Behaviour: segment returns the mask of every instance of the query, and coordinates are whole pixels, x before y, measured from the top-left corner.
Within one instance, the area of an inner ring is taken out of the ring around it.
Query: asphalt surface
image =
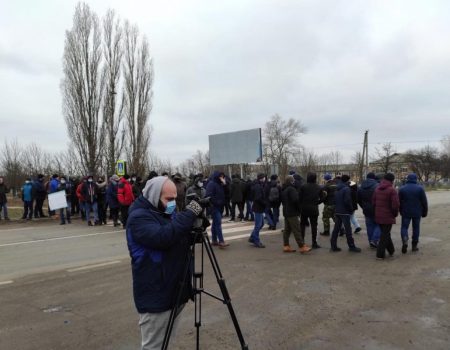
[[[357,244],[363,248],[362,254],[351,254],[344,249],[341,253],[329,253],[329,241],[321,237],[322,248],[307,255],[281,253],[281,231],[262,231],[266,249],[257,249],[247,243],[252,223],[224,223],[225,238],[232,244],[225,250],[215,249],[245,339],[251,349],[450,349],[450,289],[449,228],[450,192],[429,193],[431,208],[429,217],[423,221],[420,252],[400,254],[399,224],[393,228],[393,237],[397,251],[393,259],[376,261],[374,252],[369,249],[362,219],[363,232],[355,236]],[[123,230],[110,226],[88,227],[79,221],[63,226],[48,222],[11,225],[0,224],[0,349],[138,349],[140,337],[132,296],[130,267]],[[200,337],[201,349],[236,349],[240,348],[227,308],[217,300],[204,296]],[[180,325],[172,349],[195,349],[194,307],[190,303],[181,314]],[[207,263],[205,277],[205,288],[216,294],[220,293],[212,272]],[[340,246],[345,249],[345,240],[340,238]],[[307,230],[307,242],[311,236]]]

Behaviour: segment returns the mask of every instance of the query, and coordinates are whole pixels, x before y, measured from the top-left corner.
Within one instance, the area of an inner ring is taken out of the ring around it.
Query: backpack
[[[269,198],[269,202],[278,202],[279,200],[280,195],[279,194],[279,190],[277,186],[275,186],[270,188],[269,195],[268,200]]]

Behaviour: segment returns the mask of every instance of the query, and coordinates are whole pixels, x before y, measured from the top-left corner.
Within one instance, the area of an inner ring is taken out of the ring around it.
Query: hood
[[[142,191],[143,196],[156,208],[158,207],[159,202],[162,188],[165,182],[168,181],[168,178],[164,176],[157,176],[147,181],[146,185]]]
[[[369,178],[362,182],[361,187],[363,189],[368,189],[375,188],[378,184],[378,182],[376,180]]]
[[[341,181],[340,180],[337,184],[337,188],[336,190],[338,191],[346,187],[348,187],[348,184]]]
[[[412,173],[408,175],[407,178],[407,183],[417,183],[417,175],[414,173]]]
[[[107,183],[108,182],[104,181],[101,183],[96,182],[97,185],[99,189],[103,189],[102,188],[106,187]]]
[[[383,179],[378,187],[380,190],[384,190],[388,188],[393,186],[393,184],[389,181],[385,179]]]
[[[240,179],[238,178],[233,178],[232,180],[232,184],[233,183],[235,184],[240,183]]]
[[[317,177],[318,176],[314,173],[311,173],[307,175],[307,183],[316,183]]]
[[[211,176],[211,179],[216,182],[219,183],[221,182],[219,178],[221,174],[221,172],[220,172],[216,170],[216,172],[215,170]]]

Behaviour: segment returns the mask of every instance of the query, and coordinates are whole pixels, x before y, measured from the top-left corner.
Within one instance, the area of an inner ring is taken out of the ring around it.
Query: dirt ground
[[[228,250],[215,250],[244,336],[250,349],[387,349],[450,349],[450,237],[450,192],[434,195],[429,217],[423,220],[419,252],[402,255],[400,251],[399,223],[393,227],[393,236],[396,249],[395,257],[384,261],[375,261],[375,252],[369,249],[364,228],[355,240],[364,251],[360,254],[347,252],[344,238],[339,239],[341,253],[329,253],[329,241],[321,238],[323,248],[306,255],[282,253],[280,233],[266,235],[263,239],[267,249],[257,249],[248,244],[246,238],[232,242]],[[13,284],[0,286],[1,309],[0,318],[0,349],[139,349],[139,330],[137,326],[137,316],[132,300],[129,261],[93,271],[82,271],[70,274],[63,271],[58,273],[35,275],[20,279]],[[200,342],[202,349],[240,349],[226,306],[214,299],[204,296]],[[191,302],[181,314],[180,324],[172,349],[195,349],[195,335],[193,307]],[[212,272],[206,268],[205,288],[219,294]]]

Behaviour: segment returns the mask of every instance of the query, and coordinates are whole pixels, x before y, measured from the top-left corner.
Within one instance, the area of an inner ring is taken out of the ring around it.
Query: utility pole
[[[368,171],[369,166],[368,157],[368,130],[366,130],[364,135],[364,139],[362,157],[361,161],[362,165],[361,174],[363,175],[363,179],[360,180],[362,180],[366,178]]]

